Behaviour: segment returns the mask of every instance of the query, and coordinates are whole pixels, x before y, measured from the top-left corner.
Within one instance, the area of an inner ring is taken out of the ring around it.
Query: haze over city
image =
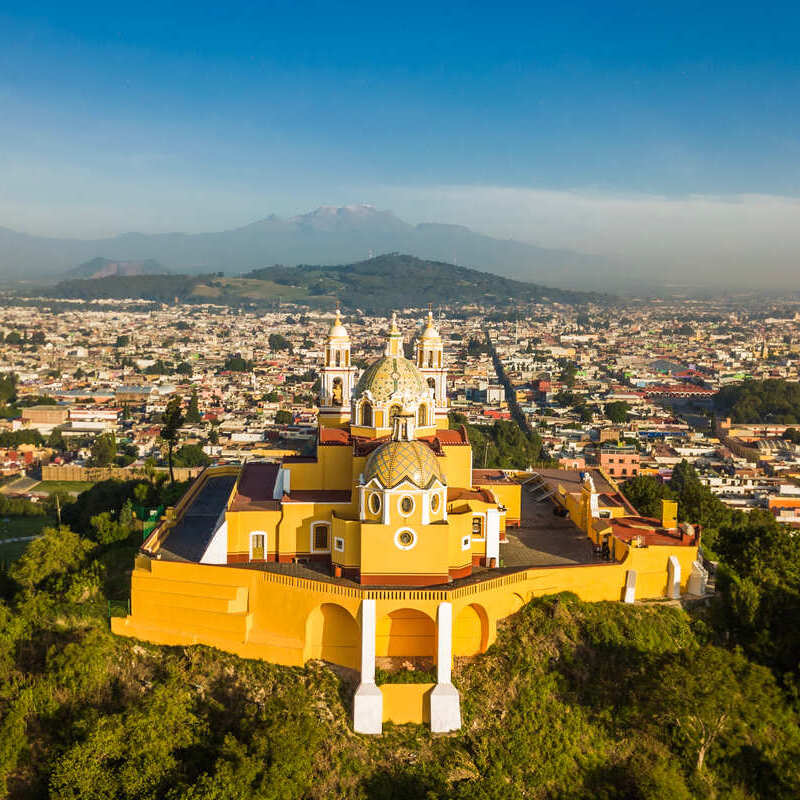
[[[287,217],[325,205],[373,204],[411,223],[433,222],[466,225],[478,233],[601,257],[613,264],[616,277],[718,287],[795,288],[800,237],[799,58],[794,35],[800,12],[789,4],[761,7],[756,15],[748,4],[677,4],[661,9],[633,3],[544,7],[410,4],[389,8],[366,4],[279,3],[257,8],[242,4],[142,4],[110,12],[105,4],[11,4],[0,9],[0,227],[41,236],[100,238],[128,231],[197,233],[237,228],[272,214]]]

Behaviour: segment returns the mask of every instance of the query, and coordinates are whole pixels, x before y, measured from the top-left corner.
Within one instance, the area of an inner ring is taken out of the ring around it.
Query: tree
[[[621,424],[626,422],[628,418],[628,414],[630,407],[628,403],[624,401],[617,401],[606,404],[605,409],[605,413],[608,419],[617,424]]]
[[[734,757],[744,748],[760,749],[776,736],[788,735],[797,740],[796,724],[792,725],[783,711],[783,700],[774,678],[767,669],[750,663],[740,654],[711,646],[706,646],[691,650],[685,650],[668,658],[646,688],[645,706],[660,729],[665,729],[673,744],[697,773],[703,772],[709,757]],[[783,734],[783,726],[787,724],[791,727]]]
[[[60,428],[55,428],[48,437],[47,442],[47,446],[59,451],[64,451],[66,448],[66,444],[62,432]]]
[[[269,349],[274,352],[279,351],[287,351],[291,354],[294,351],[291,343],[287,338],[280,334],[276,333],[271,333],[268,338]]]
[[[113,462],[117,451],[115,438],[113,433],[106,433],[96,437],[92,445],[91,452],[91,458],[93,466],[102,467],[107,467]]]
[[[68,527],[62,526],[58,528],[45,528],[40,537],[31,542],[23,556],[13,564],[9,572],[12,578],[24,588],[29,591],[40,588],[51,579],[63,573],[75,570],[82,566],[94,546],[93,542],[82,538]]]
[[[185,361],[178,364],[176,371],[179,374],[189,376],[193,375],[193,370],[191,364]]]
[[[201,421],[202,417],[199,410],[197,389],[193,388],[188,404],[186,414],[186,421],[192,423],[197,423]]]
[[[292,415],[290,411],[286,410],[277,410],[275,417],[275,424],[292,424]]]
[[[223,371],[244,372],[251,369],[251,364],[243,358],[237,355],[235,356],[229,356],[226,360],[223,366]]]
[[[130,339],[129,335],[123,334],[117,336],[115,346],[118,348],[122,348],[127,347],[130,343]]]
[[[168,461],[170,478],[170,482],[174,485],[173,459],[173,449],[179,437],[179,430],[184,421],[181,398],[176,395],[171,398],[168,403],[162,418],[161,438],[167,443],[168,451]]]
[[[178,466],[191,467],[206,466],[210,463],[210,459],[200,445],[192,444],[185,444],[175,453],[175,461]]]
[[[660,518],[661,514],[661,499],[673,500],[674,496],[672,490],[655,476],[640,475],[627,480],[622,486],[623,493],[642,516]]]

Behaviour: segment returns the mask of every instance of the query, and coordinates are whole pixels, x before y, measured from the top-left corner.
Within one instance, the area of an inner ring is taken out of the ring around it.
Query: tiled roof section
[[[352,498],[350,490],[292,490],[289,495],[284,494],[282,503],[350,503]]]
[[[274,499],[275,486],[280,468],[279,464],[259,463],[251,463],[245,465],[242,469],[234,498],[231,505],[230,510],[235,511],[253,509],[274,510],[279,507],[279,502]]]
[[[456,487],[448,487],[447,494],[447,501],[452,502],[460,500],[475,500],[486,503],[494,503],[495,500],[488,490],[482,489],[471,489]]]
[[[584,470],[540,469],[534,470],[550,487],[554,488],[561,484],[567,492],[580,493],[583,485],[582,474],[588,472],[592,477],[597,492],[608,499],[612,499],[632,513],[637,514],[636,510],[624,496],[621,492],[616,491],[612,485],[597,468],[588,467]]]
[[[388,401],[395,394],[417,398],[425,394],[428,388],[422,375],[413,362],[401,356],[384,356],[372,364],[362,373],[355,390],[355,396],[360,397],[368,390],[373,399],[380,403]]]
[[[348,445],[352,444],[352,439],[348,430],[344,429],[320,426],[319,431],[319,445]]]
[[[446,429],[437,431],[436,437],[442,445],[469,445],[469,441],[464,426],[460,426],[457,430]]]
[[[621,540],[628,543],[639,536],[643,545],[693,546],[698,543],[698,537],[688,535],[680,530],[668,530],[660,527],[659,521],[651,518],[641,517],[612,518],[610,521],[614,535]]]
[[[505,474],[502,470],[492,469],[472,469],[472,480],[473,484],[515,484],[518,482]]]
[[[366,483],[374,478],[378,479],[384,488],[392,488],[407,480],[419,488],[427,490],[435,479],[445,483],[437,458],[428,443],[413,439],[412,441],[390,441],[375,450],[369,457],[364,468],[364,479]]]

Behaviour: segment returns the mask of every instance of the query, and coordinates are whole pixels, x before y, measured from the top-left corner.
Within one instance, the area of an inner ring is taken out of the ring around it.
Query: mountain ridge
[[[273,264],[308,264],[331,265],[357,262],[374,253],[403,252],[425,259],[463,264],[496,272],[505,277],[572,288],[605,289],[614,270],[604,259],[567,250],[550,249],[509,239],[496,239],[459,225],[425,222],[413,225],[391,213],[363,204],[352,206],[322,206],[310,212],[287,218],[270,215],[241,227],[220,231],[194,234],[177,232],[149,234],[132,231],[101,239],[79,239],[40,237],[0,227],[0,277],[5,279],[54,280],[67,270],[101,255],[115,261],[135,261],[156,260],[174,272],[198,274],[221,271],[229,275]]]
[[[407,307],[417,307],[430,302],[442,305],[512,305],[555,302],[570,304],[608,301],[609,296],[561,289],[518,281],[486,272],[398,253],[391,253],[354,263],[335,265],[266,266],[234,277],[212,274],[200,276],[179,274],[135,276],[118,275],[100,278],[64,280],[46,292],[52,297],[92,300],[97,299],[136,299],[170,302],[211,303],[236,306],[269,307],[282,300],[318,308],[331,308],[339,301],[347,309],[380,314]]]

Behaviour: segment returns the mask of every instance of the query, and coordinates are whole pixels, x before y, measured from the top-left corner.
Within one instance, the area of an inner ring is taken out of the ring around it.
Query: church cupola
[[[385,353],[387,356],[396,357],[404,357],[403,338],[397,324],[397,316],[395,311],[392,316],[390,331]]]
[[[351,399],[354,386],[355,367],[351,365],[350,336],[342,322],[340,312],[337,307],[336,316],[328,332],[325,343],[324,365],[321,370],[320,405],[320,423],[329,426],[341,426],[350,419]]]

